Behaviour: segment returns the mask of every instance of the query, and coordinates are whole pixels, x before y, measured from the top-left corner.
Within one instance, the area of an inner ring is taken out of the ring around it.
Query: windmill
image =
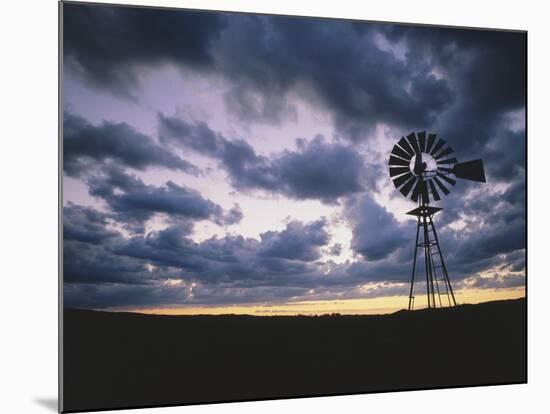
[[[448,195],[458,179],[462,179],[486,183],[483,163],[481,159],[464,162],[459,162],[453,157],[454,151],[443,139],[438,139],[435,134],[417,133],[413,132],[406,137],[402,137],[394,146],[389,159],[389,172],[395,186],[403,195],[419,205],[407,214],[417,217],[416,239],[415,243],[408,309],[412,310],[414,306],[414,289],[417,266],[418,249],[423,248],[428,308],[443,307],[444,303],[441,298],[446,296],[448,306],[455,306],[456,302],[433,220],[434,215],[443,209],[430,205],[430,201],[440,201],[442,197]]]

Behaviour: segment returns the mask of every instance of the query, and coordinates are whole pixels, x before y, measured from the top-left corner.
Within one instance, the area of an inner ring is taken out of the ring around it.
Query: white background
[[[0,106],[0,397],[0,412],[54,413],[57,402],[57,59],[57,4],[55,0],[17,1],[2,2],[0,16]],[[550,366],[549,277],[545,263],[548,256],[548,209],[550,205],[548,181],[550,113],[548,105],[549,51],[549,14],[542,2],[472,1],[405,1],[389,0],[372,2],[348,0],[329,1],[273,0],[260,2],[251,0],[151,1],[135,1],[142,4],[379,20],[521,29],[529,30],[529,109],[528,113],[529,157],[528,237],[529,249],[528,271],[529,289],[529,385],[523,385],[428,391],[198,406],[129,411],[143,413],[272,413],[301,411],[314,412],[354,412],[458,413],[488,411],[496,413],[547,412],[550,396]],[[473,340],[469,352],[475,353],[480,344]]]

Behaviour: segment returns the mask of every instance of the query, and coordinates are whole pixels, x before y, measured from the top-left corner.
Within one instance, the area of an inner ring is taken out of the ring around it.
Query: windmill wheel
[[[448,195],[452,186],[456,185],[456,180],[449,175],[455,175],[458,162],[453,156],[454,150],[442,139],[438,139],[435,134],[429,134],[426,138],[426,133],[421,131],[417,134],[413,132],[406,137],[402,137],[393,147],[389,160],[389,172],[395,186],[405,197],[417,202],[421,195],[428,204],[431,195],[435,201],[441,200],[441,195]]]

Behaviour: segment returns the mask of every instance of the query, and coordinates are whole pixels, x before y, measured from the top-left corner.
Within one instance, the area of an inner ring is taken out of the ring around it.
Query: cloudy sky
[[[67,4],[63,6],[63,172],[64,306],[183,313],[245,312],[258,314],[347,312],[359,313],[384,312],[406,307],[416,224],[405,213],[415,206],[395,189],[388,175],[387,161],[394,142],[413,131],[434,132],[451,143],[460,161],[483,157],[488,184],[460,181],[440,204],[445,210],[435,218],[451,281],[460,303],[523,296],[525,279],[525,37],[522,33],[426,27],[302,18]]]

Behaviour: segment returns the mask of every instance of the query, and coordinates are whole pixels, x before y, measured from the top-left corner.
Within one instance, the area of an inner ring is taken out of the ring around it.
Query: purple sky
[[[446,210],[435,217],[454,288],[465,289],[509,290],[524,286],[525,264],[525,33],[476,31],[328,20],[64,4],[64,297],[66,306],[97,308],[141,308],[292,303],[298,301],[364,298],[407,294],[415,223],[404,213],[415,206],[394,188],[386,164],[393,145],[402,136],[414,131],[436,132],[454,147],[458,160],[484,158],[488,184],[460,182],[440,204]]]

